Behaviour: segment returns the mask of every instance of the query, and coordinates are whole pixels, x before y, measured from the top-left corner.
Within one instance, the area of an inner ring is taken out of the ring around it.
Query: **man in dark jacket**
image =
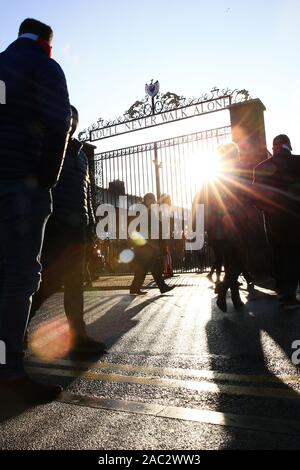
[[[36,402],[51,401],[61,392],[61,386],[44,386],[33,381],[25,375],[23,367],[23,341],[28,319],[32,296],[39,286],[41,266],[39,261],[45,223],[51,212],[51,195],[50,190],[57,182],[65,151],[71,117],[67,86],[64,74],[59,65],[50,57],[53,32],[50,27],[36,20],[28,19],[21,24],[18,39],[0,54],[0,79],[5,85],[6,97],[5,104],[0,104],[0,259],[1,267],[0,296],[0,339],[6,344],[6,363],[0,365],[0,394]]]
[[[300,157],[291,154],[292,148],[289,137],[281,133],[273,139],[273,156],[259,164],[254,171],[254,180],[253,185],[256,204],[264,213],[266,234],[273,253],[273,269],[278,297],[285,309],[292,310],[300,307],[300,303],[296,298],[296,291],[300,276],[300,260],[299,247],[300,225]]]
[[[83,318],[84,312],[83,280],[86,245],[88,238],[94,234],[95,220],[91,198],[91,190],[87,157],[82,150],[82,144],[74,138],[70,138],[59,181],[53,192],[53,212],[46,226],[45,237],[42,254],[42,280],[39,291],[34,295],[32,310],[32,315],[41,306],[43,302],[64,285],[64,303],[65,311],[69,324],[72,337],[72,350],[79,352],[104,352],[106,348],[105,344],[98,342],[87,336],[85,325]],[[72,120],[71,137],[75,133],[78,123],[78,113],[75,107],[71,106],[72,112]]]

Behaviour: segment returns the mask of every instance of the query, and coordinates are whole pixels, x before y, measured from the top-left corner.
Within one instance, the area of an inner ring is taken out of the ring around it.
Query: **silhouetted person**
[[[174,286],[168,286],[165,282],[162,275],[162,245],[160,239],[151,239],[151,205],[156,203],[155,195],[151,193],[147,193],[144,197],[143,202],[147,209],[148,213],[148,239],[144,240],[141,245],[135,244],[134,251],[135,255],[134,260],[134,264],[135,268],[134,273],[134,278],[130,288],[130,293],[136,295],[142,295],[146,293],[140,290],[146,277],[147,272],[150,271],[161,293],[165,293],[168,292],[174,288]]]
[[[73,137],[78,124],[78,112],[72,105],[72,122],[71,137],[69,141],[59,182],[53,192],[53,213],[46,225],[44,246],[42,252],[42,280],[39,291],[35,295],[33,299],[32,314],[41,306],[46,299],[59,290],[62,284],[64,285],[64,306],[72,337],[72,350],[82,352],[103,352],[107,348],[103,343],[95,341],[87,336],[84,320],[84,306],[83,287],[86,245],[89,234],[94,232],[95,221],[91,199],[88,160],[82,149],[83,144]]]
[[[273,253],[273,274],[276,281],[276,288],[279,299],[287,310],[300,308],[300,303],[296,297],[296,291],[300,276],[300,253],[299,249],[300,231],[300,157],[293,155],[290,140],[287,135],[281,134],[273,139],[273,156],[255,167],[253,185],[256,204],[264,213],[267,238]]]
[[[234,307],[238,309],[244,306],[239,294],[238,278],[244,268],[246,247],[243,240],[246,230],[246,211],[243,199],[241,195],[239,156],[239,148],[233,143],[220,145],[219,150],[220,156],[220,169],[219,176],[213,181],[203,183],[202,189],[198,196],[197,201],[204,204],[205,222],[205,228],[208,234],[208,238],[213,241],[214,245],[218,247],[219,256],[223,258],[224,267],[225,273],[223,281],[218,283],[217,288],[218,297],[217,304],[222,311],[226,312],[227,308],[226,297],[229,288],[231,291],[231,296]]]
[[[26,19],[20,26],[18,39],[0,54],[0,80],[6,84],[6,104],[0,106],[0,262],[2,266],[2,277],[0,283],[0,339],[6,343],[6,365],[0,365],[0,394],[31,402],[45,402],[56,398],[61,391],[61,386],[37,384],[25,374],[23,366],[23,345],[32,296],[39,286],[41,269],[40,256],[45,224],[51,212],[52,207],[50,190],[57,182],[64,156],[71,115],[66,81],[63,71],[57,63],[50,58],[53,33],[50,27],[36,20]]]

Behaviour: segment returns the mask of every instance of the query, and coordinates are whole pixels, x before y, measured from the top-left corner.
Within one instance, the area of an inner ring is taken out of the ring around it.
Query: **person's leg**
[[[40,256],[45,224],[51,210],[51,194],[43,188],[28,188],[23,183],[15,184],[8,186],[0,185],[0,254],[2,266],[2,276],[0,290],[0,339],[6,344],[6,364],[0,365],[0,379],[11,379],[23,376],[24,372],[22,362],[24,337],[27,325],[32,296],[39,286],[41,269]]]
[[[218,292],[218,298],[217,303],[221,310],[226,311],[227,308],[226,303],[226,293],[230,287],[232,300],[235,308],[240,308],[243,304],[240,298],[239,291],[238,281],[238,277],[243,269],[245,257],[245,251],[241,240],[235,239],[226,239],[223,243],[224,264],[225,274],[223,282],[220,285]]]
[[[272,265],[272,273],[275,280],[275,289],[279,295],[283,294],[284,284],[285,281],[284,278],[285,252],[283,240],[272,241],[271,247],[272,249],[272,256],[273,260]]]
[[[230,247],[231,253],[227,265],[228,277],[227,281],[231,291],[231,297],[234,307],[237,309],[241,308],[244,305],[240,297],[239,289],[238,278],[241,273],[244,266],[245,266],[246,254],[246,248],[241,239],[234,239],[230,241]]]
[[[213,257],[214,261],[209,272],[207,276],[210,281],[213,281],[212,277],[216,268],[215,259],[215,244],[213,239],[211,242],[209,242],[210,247],[213,253]]]
[[[283,249],[284,258],[282,264],[282,275],[283,279],[282,284],[282,289],[283,301],[286,303],[292,302],[296,300],[296,292],[298,284],[299,278],[299,267],[298,242],[295,242],[295,240],[291,240],[285,239],[285,245]]]
[[[144,256],[136,250],[135,252],[134,265],[134,277],[132,283],[130,287],[130,293],[134,294],[139,292],[145,280],[148,268],[147,263]]]
[[[90,338],[87,334],[84,319],[84,297],[83,286],[85,259],[86,240],[85,239],[85,227],[78,226],[72,227],[65,226],[64,230],[67,242],[65,250],[64,263],[64,306],[72,337],[72,352],[85,353],[105,353],[108,347],[103,343]]]
[[[218,241],[222,246],[222,253],[224,265],[224,269],[225,273],[223,281],[217,284],[215,292],[218,294],[217,299],[217,305],[223,312],[227,312],[227,307],[226,296],[230,285],[229,281],[230,275],[230,262],[229,264],[230,256],[230,245],[228,240],[223,239]]]
[[[42,269],[42,276],[39,290],[34,295],[32,301],[32,305],[30,313],[30,319],[32,319],[36,312],[41,307],[43,303],[61,288],[62,284],[64,269],[64,258],[66,246],[65,237],[65,233],[62,224],[59,224],[52,215],[47,223],[45,233],[41,257]]]
[[[211,268],[207,276],[208,279],[212,282],[213,282],[213,277],[212,277],[216,268],[216,266],[214,263],[211,267]]]
[[[159,265],[159,260],[155,260],[148,264],[150,264],[149,269],[153,277],[153,278],[161,292],[167,287],[167,284],[166,284],[162,275],[162,272]]]
[[[68,243],[65,249],[64,264],[64,305],[65,311],[71,330],[75,336],[80,336],[85,335],[85,324],[83,319],[84,311],[83,284],[83,276],[85,261],[85,245],[84,228],[80,227],[65,227],[65,234],[67,234]]]
[[[161,257],[154,252],[153,252],[152,256],[148,258],[148,262],[147,271],[149,270],[152,274],[153,278],[157,285],[161,293],[165,293],[173,289],[176,286],[169,286],[165,281],[162,274],[161,263]]]
[[[220,278],[222,269],[223,261],[222,241],[223,240],[216,240],[214,244],[215,261],[215,265],[217,280],[215,281],[220,282]]]

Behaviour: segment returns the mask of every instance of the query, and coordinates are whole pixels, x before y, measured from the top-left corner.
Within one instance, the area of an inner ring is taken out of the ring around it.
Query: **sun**
[[[217,179],[220,171],[220,160],[219,156],[217,152],[211,152],[209,153],[199,153],[192,156],[192,161],[193,177],[196,178],[198,183],[211,182]]]

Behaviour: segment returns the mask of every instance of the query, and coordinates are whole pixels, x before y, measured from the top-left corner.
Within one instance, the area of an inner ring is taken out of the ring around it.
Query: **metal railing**
[[[141,201],[144,195],[149,192],[154,193],[159,201],[161,194],[168,194],[174,207],[181,209],[191,209],[193,199],[200,186],[201,176],[201,170],[208,164],[208,160],[219,144],[231,140],[231,126],[226,126],[144,144],[101,153],[95,156],[95,189],[96,205],[107,203],[118,207],[118,195],[126,195],[128,199],[128,205]],[[212,262],[211,251],[207,245],[200,251],[186,251],[184,240],[175,240],[171,239],[168,244],[172,259],[174,272],[197,272],[207,270]],[[124,248],[124,241],[112,240],[99,241],[99,248],[109,272],[130,272],[131,268],[118,263],[119,255]]]

